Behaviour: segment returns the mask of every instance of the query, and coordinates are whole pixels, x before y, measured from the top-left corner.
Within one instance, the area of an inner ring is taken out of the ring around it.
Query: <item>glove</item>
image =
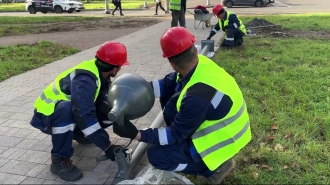
[[[111,145],[105,152],[106,156],[112,161],[115,161],[115,156],[114,151],[117,147],[121,148],[123,153],[124,153],[126,159],[127,155],[127,152],[126,154],[127,149],[123,149],[122,146],[118,145]]]
[[[121,137],[133,139],[137,136],[138,132],[139,132],[137,128],[125,117],[124,120],[124,127],[121,127],[116,123],[113,124],[113,132],[119,136]]]
[[[108,106],[107,102],[104,101],[100,103],[96,108],[96,113],[97,119],[101,121],[106,120],[108,120],[108,114],[110,110],[109,105]]]

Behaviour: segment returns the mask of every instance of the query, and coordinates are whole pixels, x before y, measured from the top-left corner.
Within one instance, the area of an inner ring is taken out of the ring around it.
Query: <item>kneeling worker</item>
[[[43,133],[51,135],[53,147],[51,151],[51,156],[52,162],[50,166],[51,172],[56,174],[62,179],[66,181],[74,181],[83,177],[82,171],[75,166],[70,159],[74,152],[71,141],[76,140],[80,143],[86,143],[91,142],[104,151],[108,158],[114,161],[115,157],[113,151],[115,148],[120,146],[112,144],[107,133],[104,129],[113,124],[108,120],[107,115],[110,109],[105,100],[110,82],[110,77],[115,77],[121,68],[121,66],[128,65],[126,47],[121,43],[109,41],[103,44],[96,53],[95,59],[83,62],[59,74],[53,82],[46,87],[42,93],[37,99],[34,104],[35,109],[34,114],[30,123],[33,127],[40,129]],[[74,133],[84,133],[80,136]]]
[[[198,55],[197,50],[194,44],[195,38],[188,30],[182,27],[174,27],[167,30],[161,38],[160,43],[163,53],[163,57],[168,58],[170,64],[175,71],[167,75],[162,79],[151,82],[156,97],[160,98],[160,102],[163,110],[163,115],[167,126],[160,128],[149,128],[145,130],[139,130],[128,120],[125,121],[125,127],[120,127],[114,123],[113,128],[114,132],[119,136],[138,140],[138,141],[152,144],[147,151],[149,161],[155,168],[168,171],[179,171],[183,173],[195,175],[200,175],[207,183],[218,184],[235,169],[236,163],[232,158],[244,147],[248,144],[251,139],[251,134],[248,111],[242,93],[234,78],[210,59],[202,55]]]
[[[218,17],[218,22],[213,28],[211,31],[207,40],[209,40],[220,30],[224,31],[225,32],[225,36],[224,40],[221,45],[221,47],[230,49],[231,48],[235,46],[239,46],[243,44],[243,38],[246,33],[246,29],[243,23],[239,18],[239,17],[225,10],[222,5],[218,4],[214,6],[213,10],[212,10],[214,15]]]

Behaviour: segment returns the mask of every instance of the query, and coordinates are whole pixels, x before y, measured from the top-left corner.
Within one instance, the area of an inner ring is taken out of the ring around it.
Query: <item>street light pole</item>
[[[106,14],[110,14],[110,8],[109,10],[108,0],[105,0],[105,12]]]
[[[144,0],[144,8],[148,8],[147,2],[148,1]]]
[[[169,0],[166,0],[166,11],[169,12]]]

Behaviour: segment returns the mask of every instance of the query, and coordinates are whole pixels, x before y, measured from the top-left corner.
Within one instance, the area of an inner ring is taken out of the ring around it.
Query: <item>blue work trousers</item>
[[[239,46],[243,44],[243,38],[244,34],[240,29],[236,28],[228,28],[226,32],[226,37],[221,44],[221,47],[224,47]]]
[[[150,145],[147,150],[147,154],[148,158],[150,164],[157,169],[168,171],[177,171],[188,174],[195,175],[200,175],[208,177],[212,175],[215,172],[211,172],[196,152],[194,156],[190,155],[192,154],[190,145],[190,141],[188,139],[179,144],[161,146],[163,145]]]
[[[198,175],[202,175],[207,177],[212,175],[214,172],[210,171],[201,158],[197,152],[190,138],[188,138],[181,143],[170,145],[150,145],[147,150],[147,154],[149,163],[157,169],[168,171],[179,171],[187,174]],[[168,127],[171,123],[173,121],[176,114],[177,113],[175,108],[176,102],[178,98],[179,93],[177,93],[170,98],[160,98],[161,108],[162,106],[163,111],[165,107],[164,118],[165,122]]]
[[[49,116],[45,116],[39,113],[35,112],[35,113],[31,121],[32,126],[39,129],[44,133],[51,135],[53,148],[51,152],[52,156],[60,158],[71,158],[74,152],[72,145],[74,130],[77,129],[74,120],[74,116],[72,112],[72,106],[71,101],[59,101],[55,107],[54,113]],[[101,124],[102,128],[105,128],[110,125],[110,124],[105,127]]]

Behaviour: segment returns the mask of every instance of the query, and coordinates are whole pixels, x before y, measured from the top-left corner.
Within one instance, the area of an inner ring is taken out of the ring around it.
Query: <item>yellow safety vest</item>
[[[229,96],[233,102],[230,112],[223,118],[219,120],[205,120],[192,136],[192,141],[197,151],[208,168],[212,171],[219,167],[224,162],[231,158],[241,150],[244,146],[248,144],[252,137],[247,109],[242,93],[234,78],[227,73],[227,72],[205,56],[199,54],[199,62],[191,78],[182,90],[180,94],[176,106],[179,113],[182,100],[188,88],[197,83],[203,83],[213,87],[218,91],[210,102],[213,104],[219,103],[221,97],[225,94]]]
[[[181,0],[170,0],[170,5],[169,9],[174,10],[181,10]]]
[[[237,15],[236,15],[239,21],[240,25],[239,29],[245,34],[246,34],[246,29],[243,23]],[[226,27],[228,25],[229,21],[228,19],[231,14],[232,13],[227,11],[227,16],[225,20],[224,19],[224,24],[223,26]],[[220,29],[222,30],[222,25],[221,19],[218,19]]]
[[[43,114],[47,116],[51,115],[54,111],[56,103],[62,100],[67,101],[67,100],[71,100],[71,95],[66,94],[61,91],[60,82],[61,80],[69,75],[71,80],[74,78],[77,73],[81,72],[91,74],[95,80],[96,81],[97,89],[94,99],[94,103],[95,102],[98,96],[100,89],[101,84],[99,75],[99,71],[95,63],[95,59],[89,61],[85,61],[63,72],[57,76],[55,80],[46,87],[43,92],[37,99],[34,104],[34,106],[37,111],[38,112]]]

